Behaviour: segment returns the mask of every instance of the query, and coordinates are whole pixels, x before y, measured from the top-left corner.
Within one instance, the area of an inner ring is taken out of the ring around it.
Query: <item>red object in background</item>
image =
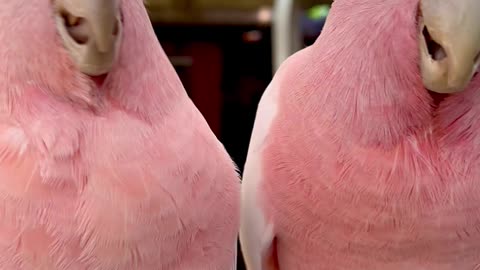
[[[214,43],[204,42],[193,42],[185,44],[177,44],[170,42],[164,42],[163,47],[166,53],[170,58],[188,94],[207,121],[210,127],[217,137],[220,137],[223,99],[221,89],[222,80],[223,60],[221,47]]]
[[[190,56],[192,60],[192,65],[185,70],[187,85],[185,85],[190,96],[193,101],[205,118],[213,132],[218,136],[220,135],[221,125],[222,106],[223,100],[221,88],[222,80],[222,52],[220,47],[213,43],[201,42],[192,42],[182,49],[183,55]]]

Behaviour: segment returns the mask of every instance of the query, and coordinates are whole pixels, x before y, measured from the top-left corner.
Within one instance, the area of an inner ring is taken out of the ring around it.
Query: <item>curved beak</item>
[[[421,14],[420,23],[420,64],[423,82],[426,88],[432,91],[440,93],[452,93],[462,91],[469,83],[476,72],[479,65],[480,43],[480,0],[421,0],[420,5]]]
[[[120,20],[120,0],[54,0],[56,12],[61,21],[58,26],[66,48],[70,53],[74,61],[82,71],[90,75],[98,75],[108,72],[113,63],[119,41],[121,23]]]
[[[117,0],[84,0],[81,2],[84,6],[85,12],[85,19],[90,22],[93,37],[96,42],[97,47],[100,52],[107,52],[113,49],[115,43],[116,37],[114,34],[116,30],[115,29],[117,26],[119,9]]]

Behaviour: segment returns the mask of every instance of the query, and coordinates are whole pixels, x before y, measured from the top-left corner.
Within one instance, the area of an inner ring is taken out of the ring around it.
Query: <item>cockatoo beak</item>
[[[420,45],[420,66],[423,82],[426,88],[434,92],[441,93],[453,93],[463,91],[479,68],[480,56],[480,0],[420,0],[420,12],[421,10],[419,39]]]
[[[121,38],[122,28],[120,14],[119,0],[53,0],[55,13],[57,20],[57,27],[65,47],[72,57],[73,61],[82,72],[92,76],[101,75],[109,72],[112,67],[115,60]]]

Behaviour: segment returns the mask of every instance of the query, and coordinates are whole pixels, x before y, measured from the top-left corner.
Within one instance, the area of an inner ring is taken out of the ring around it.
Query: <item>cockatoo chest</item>
[[[480,228],[478,224],[480,220],[480,206],[479,163],[452,157],[451,153],[457,151],[428,134],[410,136],[394,147],[386,151],[368,147],[360,147],[352,140],[343,140],[336,133],[324,130],[319,132],[311,127],[317,123],[309,123],[308,117],[291,119],[280,114],[278,123],[273,125],[263,153],[263,183],[262,194],[268,214],[278,231],[279,259],[284,254],[290,254],[289,258],[296,254],[304,261],[306,270],[310,264],[323,260],[326,269],[349,269],[348,265],[365,265],[366,269],[471,269],[475,262],[480,262]]]

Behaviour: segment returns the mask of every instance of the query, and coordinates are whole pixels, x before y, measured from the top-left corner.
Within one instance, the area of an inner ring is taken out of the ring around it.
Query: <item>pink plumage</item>
[[[31,270],[215,270],[234,269],[239,218],[239,181],[233,163],[185,92],[174,70],[158,43],[141,0],[121,0],[123,19],[123,38],[117,61],[103,85],[99,86],[75,68],[57,36],[49,0],[5,0],[0,6],[0,114],[0,269]]]
[[[480,117],[480,81],[476,78],[464,92],[448,97],[437,106],[423,85],[418,68],[417,21],[417,0],[339,0],[334,3],[323,32],[315,44],[289,58],[279,70],[260,103],[244,174],[241,235],[242,248],[249,270],[273,269],[290,270],[436,270],[477,269],[480,264],[480,158]]]

